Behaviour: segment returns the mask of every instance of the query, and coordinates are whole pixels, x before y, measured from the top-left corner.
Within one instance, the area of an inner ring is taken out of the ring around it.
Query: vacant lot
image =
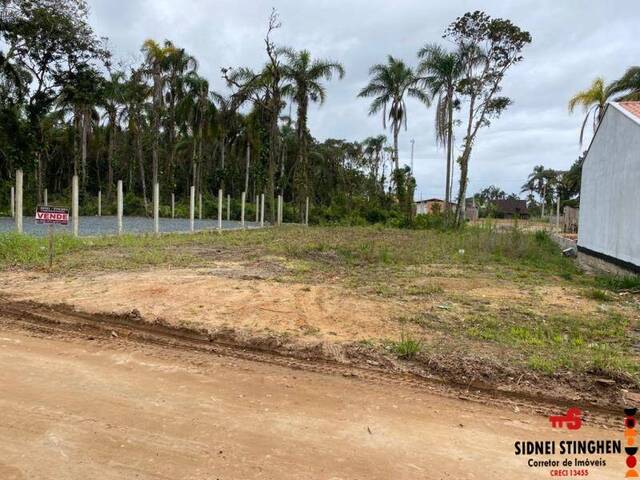
[[[255,231],[90,239],[59,238],[53,271],[46,271],[46,241],[10,235],[0,236],[0,264],[4,271],[0,281],[0,293],[13,300],[71,304],[80,310],[97,313],[111,312],[211,331],[233,331],[242,338],[258,335],[290,344],[319,345],[334,358],[343,360],[349,344],[388,357],[467,384],[491,383],[509,389],[547,390],[549,385],[565,389],[559,393],[570,397],[578,392],[615,401],[623,392],[639,385],[637,329],[640,312],[639,282],[630,278],[595,277],[581,273],[572,260],[563,257],[545,233],[519,228],[496,229],[489,224],[452,232],[399,230],[376,228],[314,228],[288,227]]]

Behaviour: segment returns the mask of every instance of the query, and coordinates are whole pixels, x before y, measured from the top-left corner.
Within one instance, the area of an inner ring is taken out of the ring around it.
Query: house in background
[[[415,202],[416,210],[416,214],[427,214],[440,213],[444,212],[445,208],[445,201],[437,198],[432,198],[430,199],[417,201]],[[456,204],[451,202],[449,203],[451,210],[455,209]]]
[[[579,252],[616,265],[625,269],[640,273],[640,102],[611,102],[607,106],[587,152],[582,169],[578,236],[577,247]]]
[[[493,212],[497,218],[510,218],[529,219],[529,213],[526,200],[514,199],[509,199],[505,199],[495,200],[491,202],[494,212]]]

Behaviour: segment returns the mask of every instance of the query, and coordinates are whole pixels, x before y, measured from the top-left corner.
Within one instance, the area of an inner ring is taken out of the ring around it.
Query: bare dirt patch
[[[0,281],[0,292],[16,300],[26,300],[44,303],[66,303],[86,312],[126,314],[136,309],[144,319],[151,321],[160,319],[177,326],[186,325],[214,330],[224,328],[291,335],[307,335],[335,341],[353,341],[399,337],[400,325],[391,320],[400,313],[398,302],[364,297],[347,292],[338,286],[279,282],[260,269],[248,269],[238,264],[220,264],[212,268],[194,269],[163,269],[114,273],[96,273],[79,276],[53,276],[43,273],[6,272]]]
[[[391,385],[356,378],[321,374],[228,357],[135,344],[114,337],[105,341],[41,336],[14,330],[4,331],[0,337],[0,380],[4,389],[0,402],[4,418],[0,425],[0,477],[4,479],[129,479],[187,478],[197,480],[251,478],[413,479],[420,478],[548,478],[550,469],[528,469],[525,457],[514,456],[514,441],[545,439],[559,440],[568,438],[565,431],[549,429],[548,420],[533,413],[525,406],[484,405],[443,397],[402,385]],[[588,421],[571,439],[620,439],[622,432],[598,428]],[[620,456],[607,455],[607,468],[592,469],[592,476],[605,479],[623,478],[624,464]]]

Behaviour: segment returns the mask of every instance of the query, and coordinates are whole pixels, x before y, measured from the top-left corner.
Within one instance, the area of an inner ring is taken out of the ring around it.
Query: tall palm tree
[[[425,88],[430,92],[432,98],[437,98],[435,117],[435,127],[436,139],[439,144],[446,147],[446,161],[445,210],[449,210],[452,178],[453,154],[453,112],[458,106],[459,102],[455,94],[457,84],[464,74],[463,56],[458,51],[450,52],[435,44],[428,44],[419,50],[418,55],[420,62],[417,69],[417,74]]]
[[[163,70],[165,67],[168,56],[172,54],[175,48],[171,42],[166,41],[163,46],[151,39],[148,39],[143,43],[142,50],[145,56],[145,60],[146,74],[152,78],[153,84],[153,114],[152,137],[152,181],[154,186],[158,181],[159,155],[159,137],[161,126],[161,117],[163,106],[163,99],[162,90],[164,85]]]
[[[291,82],[286,92],[297,104],[296,134],[298,145],[297,164],[302,177],[302,187],[299,201],[303,201],[309,194],[309,179],[307,133],[307,122],[309,102],[324,103],[326,96],[325,88],[322,84],[322,80],[330,81],[335,73],[342,79],[344,75],[344,68],[339,62],[321,59],[312,60],[310,52],[306,49],[298,52],[285,50],[284,55],[287,62],[284,68],[284,76]]]
[[[580,144],[582,145],[586,126],[590,118],[592,118],[592,124],[594,133],[602,118],[606,105],[608,101],[614,93],[611,85],[607,86],[603,78],[597,77],[588,89],[580,91],[570,99],[568,106],[570,114],[574,111],[577,106],[582,106],[585,112],[585,116],[580,133]]]
[[[213,110],[213,106],[209,98],[209,85],[208,81],[193,71],[185,77],[185,82],[187,94],[180,103],[179,108],[182,112],[178,116],[185,117],[186,122],[191,128],[193,135],[192,160],[191,164],[192,178],[192,185],[196,186],[196,191],[201,192],[201,187],[202,169],[203,163],[202,158],[204,131],[212,116]]]
[[[390,127],[393,137],[393,159],[396,171],[400,170],[398,150],[398,135],[403,124],[407,128],[407,109],[405,100],[407,96],[416,98],[428,106],[430,105],[430,98],[423,90],[418,87],[418,78],[410,67],[401,60],[389,55],[386,64],[377,64],[371,67],[369,73],[371,77],[370,83],[359,92],[358,97],[373,97],[368,114],[373,116],[382,110],[383,129],[387,127],[387,116],[390,122]]]
[[[99,117],[95,108],[101,101],[104,80],[94,68],[86,64],[81,64],[76,71],[66,73],[64,85],[57,99],[58,106],[64,111],[69,111],[73,113],[74,132],[78,137],[78,145],[74,159],[74,174],[76,175],[80,172],[82,191],[86,189],[88,178],[87,158],[88,144],[88,138]]]
[[[134,146],[137,158],[145,212],[148,212],[148,200],[146,186],[145,165],[142,138],[145,122],[145,103],[149,93],[149,86],[144,82],[142,69],[137,69],[132,71],[130,79],[124,85],[124,104],[119,117],[127,121],[129,133],[134,142]]]
[[[166,92],[164,96],[167,108],[166,128],[167,136],[167,145],[168,157],[166,161],[167,173],[167,177],[173,189],[174,186],[175,165],[176,131],[177,122],[176,113],[177,106],[187,94],[187,77],[196,73],[198,66],[195,57],[186,53],[185,49],[176,47],[171,41],[165,41],[164,45],[165,55],[162,64],[162,68],[164,75],[164,83],[166,87]]]
[[[124,86],[123,82],[125,75],[122,71],[110,72],[110,78],[105,82],[101,105],[105,109],[104,117],[106,117],[108,122],[108,143],[107,166],[108,170],[107,181],[107,199],[111,199],[112,187],[114,181],[113,170],[113,165],[116,147],[116,136],[118,128],[118,118],[120,110],[124,101]]]

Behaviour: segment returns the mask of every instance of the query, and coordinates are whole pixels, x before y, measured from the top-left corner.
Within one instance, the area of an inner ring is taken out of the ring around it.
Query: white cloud
[[[415,64],[416,52],[424,43],[441,41],[442,30],[455,18],[467,11],[481,8],[491,15],[506,17],[532,34],[533,42],[525,51],[525,60],[508,74],[503,91],[515,102],[492,126],[479,134],[470,167],[470,191],[495,183],[508,192],[517,192],[534,165],[541,164],[552,168],[567,169],[578,155],[578,134],[582,118],[579,113],[569,116],[566,107],[568,98],[600,75],[609,80],[618,77],[628,66],[640,63],[640,43],[636,40],[639,15],[635,0],[612,2],[572,0],[531,0],[515,2],[493,1],[473,2],[460,0],[447,2],[364,0],[282,1],[242,0],[88,0],[92,10],[91,21],[99,34],[110,37],[110,45],[118,57],[138,56],[140,46],[145,38],[168,39],[185,48],[199,60],[201,73],[209,78],[214,89],[223,89],[220,67],[246,65],[258,68],[264,61],[264,36],[267,18],[274,5],[279,11],[283,26],[274,38],[279,42],[299,49],[307,47],[314,55],[342,61],[347,71],[346,79],[329,83],[327,103],[310,111],[310,129],[317,138],[341,138],[357,140],[382,132],[381,118],[367,117],[368,101],[356,98],[358,90],[367,82],[369,66],[384,61],[388,53]],[[409,129],[400,136],[401,159],[409,164],[410,138],[416,139],[415,166],[418,188],[423,197],[442,196],[444,181],[444,153],[436,148],[433,131],[433,112],[414,102],[409,103]]]

